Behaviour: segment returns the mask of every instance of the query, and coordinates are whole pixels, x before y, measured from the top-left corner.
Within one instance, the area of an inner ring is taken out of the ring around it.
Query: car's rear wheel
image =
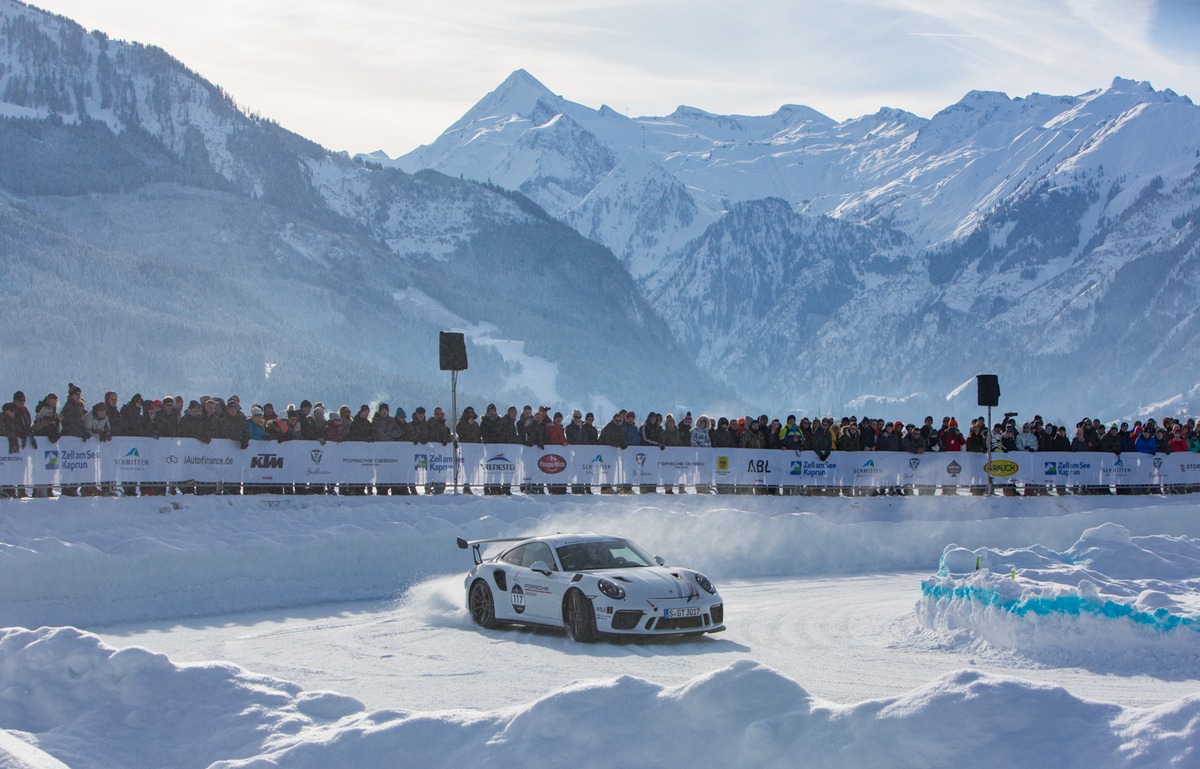
[[[478,580],[472,585],[469,597],[469,608],[471,616],[474,622],[482,627],[490,629],[497,626],[494,600],[489,586],[482,580]]]
[[[586,643],[594,641],[598,638],[593,607],[591,602],[580,590],[572,590],[567,596],[564,609],[564,623],[569,634],[576,642]]]

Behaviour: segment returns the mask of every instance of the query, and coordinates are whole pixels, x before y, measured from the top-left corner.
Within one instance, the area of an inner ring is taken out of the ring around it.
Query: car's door
[[[524,589],[520,584],[520,575],[527,570],[522,567],[524,552],[528,546],[523,544],[513,548],[502,554],[498,559],[497,568],[504,572],[504,579],[505,589],[502,593],[497,585],[493,585],[495,592],[495,609],[498,618],[519,621],[528,620]]]
[[[557,625],[561,624],[561,602],[570,576],[556,569],[552,549],[544,542],[532,542],[527,544],[522,555],[522,567],[518,577],[524,596],[526,612],[530,619],[548,624]],[[548,566],[549,574],[533,570],[534,565]]]

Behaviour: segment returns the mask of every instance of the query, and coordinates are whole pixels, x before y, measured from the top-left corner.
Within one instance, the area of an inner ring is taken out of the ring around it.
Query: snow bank
[[[13,731],[0,742],[0,766],[49,768],[58,760],[76,769],[160,767],[377,767],[545,766],[566,761],[582,767],[795,767],[799,755],[807,767],[1039,767],[1070,768],[1196,766],[1200,734],[1200,696],[1140,711],[1080,700],[1061,688],[967,672],[949,674],[903,696],[836,708],[813,700],[800,685],[757,663],[740,662],[672,688],[628,676],[577,683],[530,703],[486,713],[367,711],[356,701],[336,694],[300,691],[294,685],[222,664],[181,665],[139,649],[113,650],[93,635],[72,629],[0,632],[0,722]]]
[[[1109,523],[1086,530],[1070,548],[1060,552],[1041,545],[1005,551],[983,548],[973,551],[950,544],[944,551],[938,575],[922,581],[922,597],[917,606],[919,621],[928,629],[982,645],[1015,650],[1029,656],[1113,664],[1121,660],[1150,656],[1178,656],[1182,664],[1192,664],[1200,652],[1200,539],[1183,536],[1154,535],[1134,537],[1125,526]]]

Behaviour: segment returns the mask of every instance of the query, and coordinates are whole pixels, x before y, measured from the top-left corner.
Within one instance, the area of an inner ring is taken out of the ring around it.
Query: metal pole
[[[987,475],[988,491],[989,498],[994,495],[993,480],[993,476],[991,472],[992,452],[992,414],[991,407],[989,404],[987,413],[986,436],[987,462],[985,469]]]
[[[452,391],[452,410],[450,415],[452,427],[451,429],[453,444],[453,489],[452,493],[457,494],[459,485],[459,447],[457,429],[458,409],[457,411],[456,392],[458,370],[451,371]]]

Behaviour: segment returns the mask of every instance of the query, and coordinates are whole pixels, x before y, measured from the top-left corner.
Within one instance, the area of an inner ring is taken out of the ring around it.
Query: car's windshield
[[[645,567],[654,565],[653,559],[633,543],[623,539],[608,539],[560,546],[555,549],[564,571],[582,571],[598,569]]]

